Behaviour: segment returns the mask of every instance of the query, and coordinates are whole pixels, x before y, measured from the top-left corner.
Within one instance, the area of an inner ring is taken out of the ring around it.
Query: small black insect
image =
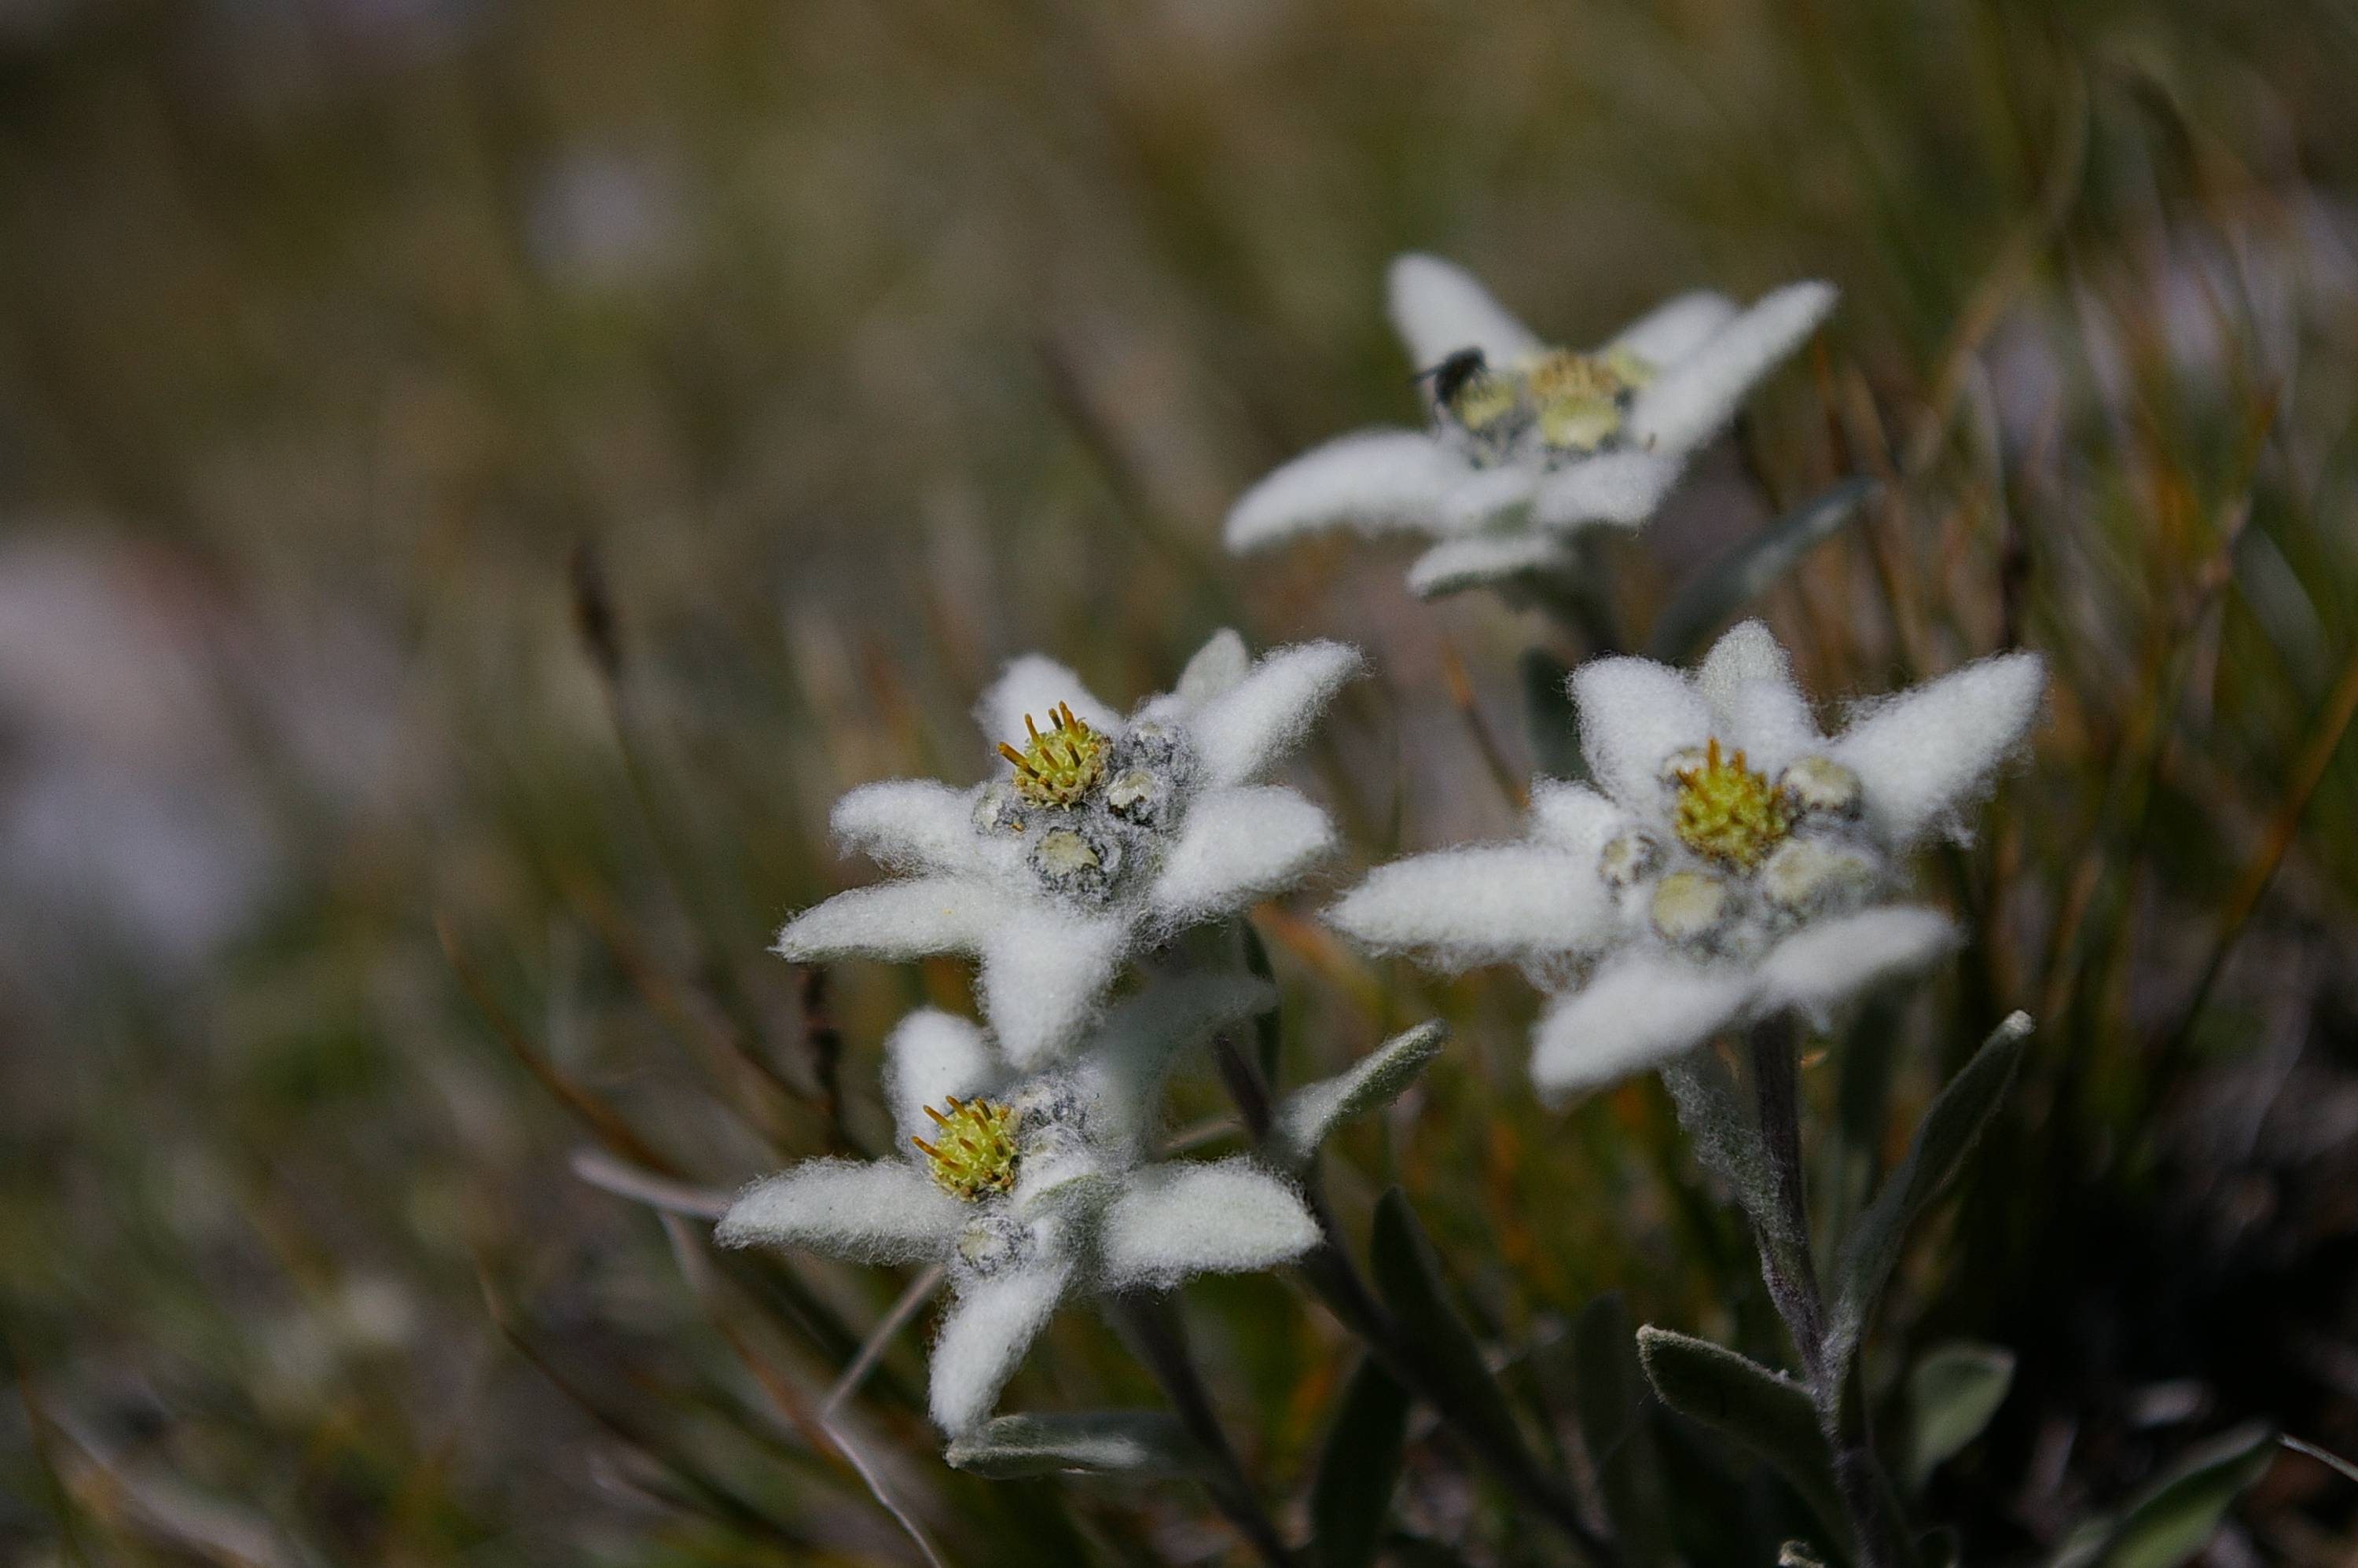
[[[1487,358],[1481,349],[1470,347],[1452,352],[1433,367],[1420,373],[1415,379],[1419,381],[1429,379],[1433,382],[1435,399],[1443,407],[1454,407],[1459,394],[1472,383],[1487,373]]]

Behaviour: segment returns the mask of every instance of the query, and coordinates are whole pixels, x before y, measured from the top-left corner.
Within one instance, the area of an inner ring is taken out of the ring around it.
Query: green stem
[[[1796,1025],[1792,1014],[1782,1013],[1755,1025],[1747,1036],[1761,1140],[1769,1166],[1776,1214],[1754,1218],[1764,1279],[1795,1347],[1833,1459],[1836,1481],[1862,1568],[1914,1568],[1906,1530],[1888,1500],[1892,1492],[1876,1454],[1864,1392],[1846,1367],[1830,1362],[1823,1292],[1812,1255],[1800,1125]]]

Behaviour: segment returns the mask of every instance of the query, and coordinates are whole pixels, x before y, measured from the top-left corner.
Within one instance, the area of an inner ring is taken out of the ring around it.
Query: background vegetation
[[[1339,542],[1240,563],[1218,552],[1218,519],[1244,483],[1316,438],[1413,408],[1379,306],[1382,263],[1410,246],[1462,259],[1542,330],[1581,343],[1673,289],[1833,278],[1844,302],[1808,362],[1780,377],[1654,530],[1612,547],[1628,624],[1778,511],[1852,473],[1889,481],[1868,514],[1761,601],[1820,693],[1875,694],[2014,642],[2050,657],[2051,719],[1974,845],[1927,868],[1978,943],[1928,999],[1821,1058],[1803,1088],[1837,1126],[1820,1176],[1839,1208],[1945,1070],[2011,1006],[2041,1019],[2026,1078],[1961,1197],[1912,1253],[1875,1372],[1952,1336],[2013,1346],[2021,1369],[1991,1429],[1932,1483],[1975,1561],[2027,1561],[2202,1434],[2257,1416],[2333,1449],[2358,1448],[2358,748],[2337,746],[2358,699],[2358,233],[2353,20],[2344,6],[1727,0],[1452,7],[1418,0],[1061,4],[535,0],[7,0],[0,23],[0,1314],[18,1399],[0,1420],[0,1557],[37,1563],[910,1563],[914,1550],[813,1423],[829,1384],[900,1288],[878,1271],[714,1257],[695,1223],[610,1191],[625,1167],[703,1193],[826,1148],[886,1137],[872,1072],[882,1032],[912,1002],[968,1005],[957,966],[800,975],[762,951],[779,916],[871,873],[831,856],[824,812],[853,783],[985,767],[965,710],[1000,659],[1038,647],[1120,702],[1162,687],[1209,629],[1355,640],[1377,664],[1323,729],[1308,780],[1347,825],[1354,864],[1509,827],[1531,762],[1520,655],[1584,650],[1490,599],[1411,602],[1394,554]],[[1650,1081],[1545,1115],[1520,1081],[1529,989],[1497,971],[1453,984],[1357,958],[1293,908],[1256,914],[1287,990],[1287,1074],[1328,1070],[1408,1021],[1447,1016],[1455,1043],[1411,1104],[1347,1137],[1331,1180],[1352,1226],[1394,1179],[1412,1195],[1483,1329],[1551,1410],[1568,1322],[1594,1294],[1775,1361],[1782,1349],[1738,1222],[1694,1170]],[[921,1418],[921,1318],[847,1409],[893,1491],[957,1564],[1217,1560],[1231,1541],[1185,1487],[975,1481],[945,1469]],[[1351,1352],[1336,1325],[1273,1277],[1193,1288],[1183,1304],[1248,1460],[1295,1519]],[[2348,1484],[2289,1455],[2246,1498],[2212,1563],[2352,1562]],[[1552,1560],[1446,1444],[1417,1435],[1399,1502],[1407,1527],[1478,1563]],[[1083,1314],[1061,1322],[1016,1387],[1031,1408],[1152,1399],[1110,1335]]]

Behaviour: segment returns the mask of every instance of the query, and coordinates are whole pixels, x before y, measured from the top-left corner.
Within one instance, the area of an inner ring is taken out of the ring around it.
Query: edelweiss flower
[[[1724,427],[1751,387],[1803,342],[1833,306],[1833,288],[1819,282],[1788,285],[1743,310],[1717,293],[1676,296],[1589,353],[1547,346],[1498,304],[1466,272],[1435,257],[1410,254],[1395,260],[1390,275],[1390,316],[1432,394],[1430,430],[1373,429],[1341,438],[1296,459],[1265,478],[1234,505],[1225,527],[1228,546],[1240,552],[1334,527],[1414,531],[1441,541],[1411,567],[1409,587],[1423,598],[1527,575],[1565,576],[1576,563],[1573,535],[1590,524],[1642,525],[1671,489],[1687,457]]]
[[[1096,1012],[1121,964],[1136,950],[1190,925],[1224,917],[1290,885],[1335,846],[1326,815],[1292,789],[1254,783],[1293,748],[1338,686],[1360,667],[1357,651],[1330,642],[1290,645],[1252,665],[1238,634],[1222,631],[1192,658],[1174,692],[1148,700],[1126,721],[1088,693],[1069,668],[1035,655],[1016,660],[981,700],[977,716],[1010,762],[996,780],[963,791],[932,781],[889,781],[852,790],[837,804],[832,822],[842,842],[912,876],[838,895],[786,923],[774,950],[798,962],[859,955],[899,961],[937,952],[979,956],[981,1001],[1003,1051],[1028,1067],[1068,1047]]]
[[[1444,969],[1513,960],[1557,995],[1537,1026],[1532,1076],[1552,1098],[1661,1062],[1724,1029],[1793,1009],[1816,1017],[1880,980],[1929,965],[1955,940],[1945,915],[1896,902],[1902,854],[1932,832],[1961,829],[1960,815],[2028,733],[2044,691],[2043,662],[2031,653],[1991,657],[1864,710],[1837,739],[1822,738],[1776,640],[1756,621],[1723,636],[1693,677],[1637,657],[1593,660],[1573,675],[1584,753],[1601,789],[1543,781],[1535,792],[1527,839],[1413,857],[1379,869],[1329,914],[1334,925],[1372,948],[1411,952]]]
[[[877,1263],[942,1263],[955,1296],[932,1348],[930,1405],[936,1423],[954,1435],[985,1418],[1033,1339],[1070,1291],[1170,1287],[1190,1274],[1268,1269],[1314,1246],[1319,1231],[1293,1187],[1249,1158],[1152,1163],[1146,1159],[1159,1087],[1174,1054],[1269,1004],[1269,988],[1248,977],[1211,975],[1160,982],[1113,1010],[1078,1059],[1028,1076],[1009,1068],[973,1023],[933,1010],[912,1013],[887,1041],[886,1083],[903,1157],[869,1162],[814,1159],[748,1187],[720,1221],[715,1235],[725,1245],[778,1243]]]

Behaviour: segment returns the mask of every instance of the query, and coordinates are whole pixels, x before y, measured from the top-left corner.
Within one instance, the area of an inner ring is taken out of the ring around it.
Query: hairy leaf
[[[1899,1256],[1908,1231],[1956,1170],[2000,1104],[2021,1061],[2033,1025],[2026,1013],[2015,1012],[1998,1025],[1969,1062],[1933,1100],[1903,1157],[1845,1242],[1835,1272],[1836,1295],[1829,1330],[1826,1363],[1839,1373],[1848,1366]]]
[[[2008,1392],[2015,1368],[2015,1356],[2002,1347],[1959,1342],[1935,1346],[1918,1359],[1909,1377],[1909,1423],[1907,1477],[1910,1489],[1920,1489],[1938,1466],[1974,1441],[1998,1410]]]
[[[944,1455],[951,1465],[993,1479],[1063,1472],[1169,1476],[1194,1474],[1200,1466],[1200,1454],[1176,1418],[1161,1411],[1014,1413],[996,1418],[950,1442]]]
[[[1849,1530],[1836,1485],[1833,1463],[1810,1393],[1800,1384],[1716,1344],[1649,1325],[1637,1331],[1640,1359],[1653,1388],[1670,1407],[1713,1427],[1776,1471],[1796,1490],[1836,1541],[1849,1542]]]

